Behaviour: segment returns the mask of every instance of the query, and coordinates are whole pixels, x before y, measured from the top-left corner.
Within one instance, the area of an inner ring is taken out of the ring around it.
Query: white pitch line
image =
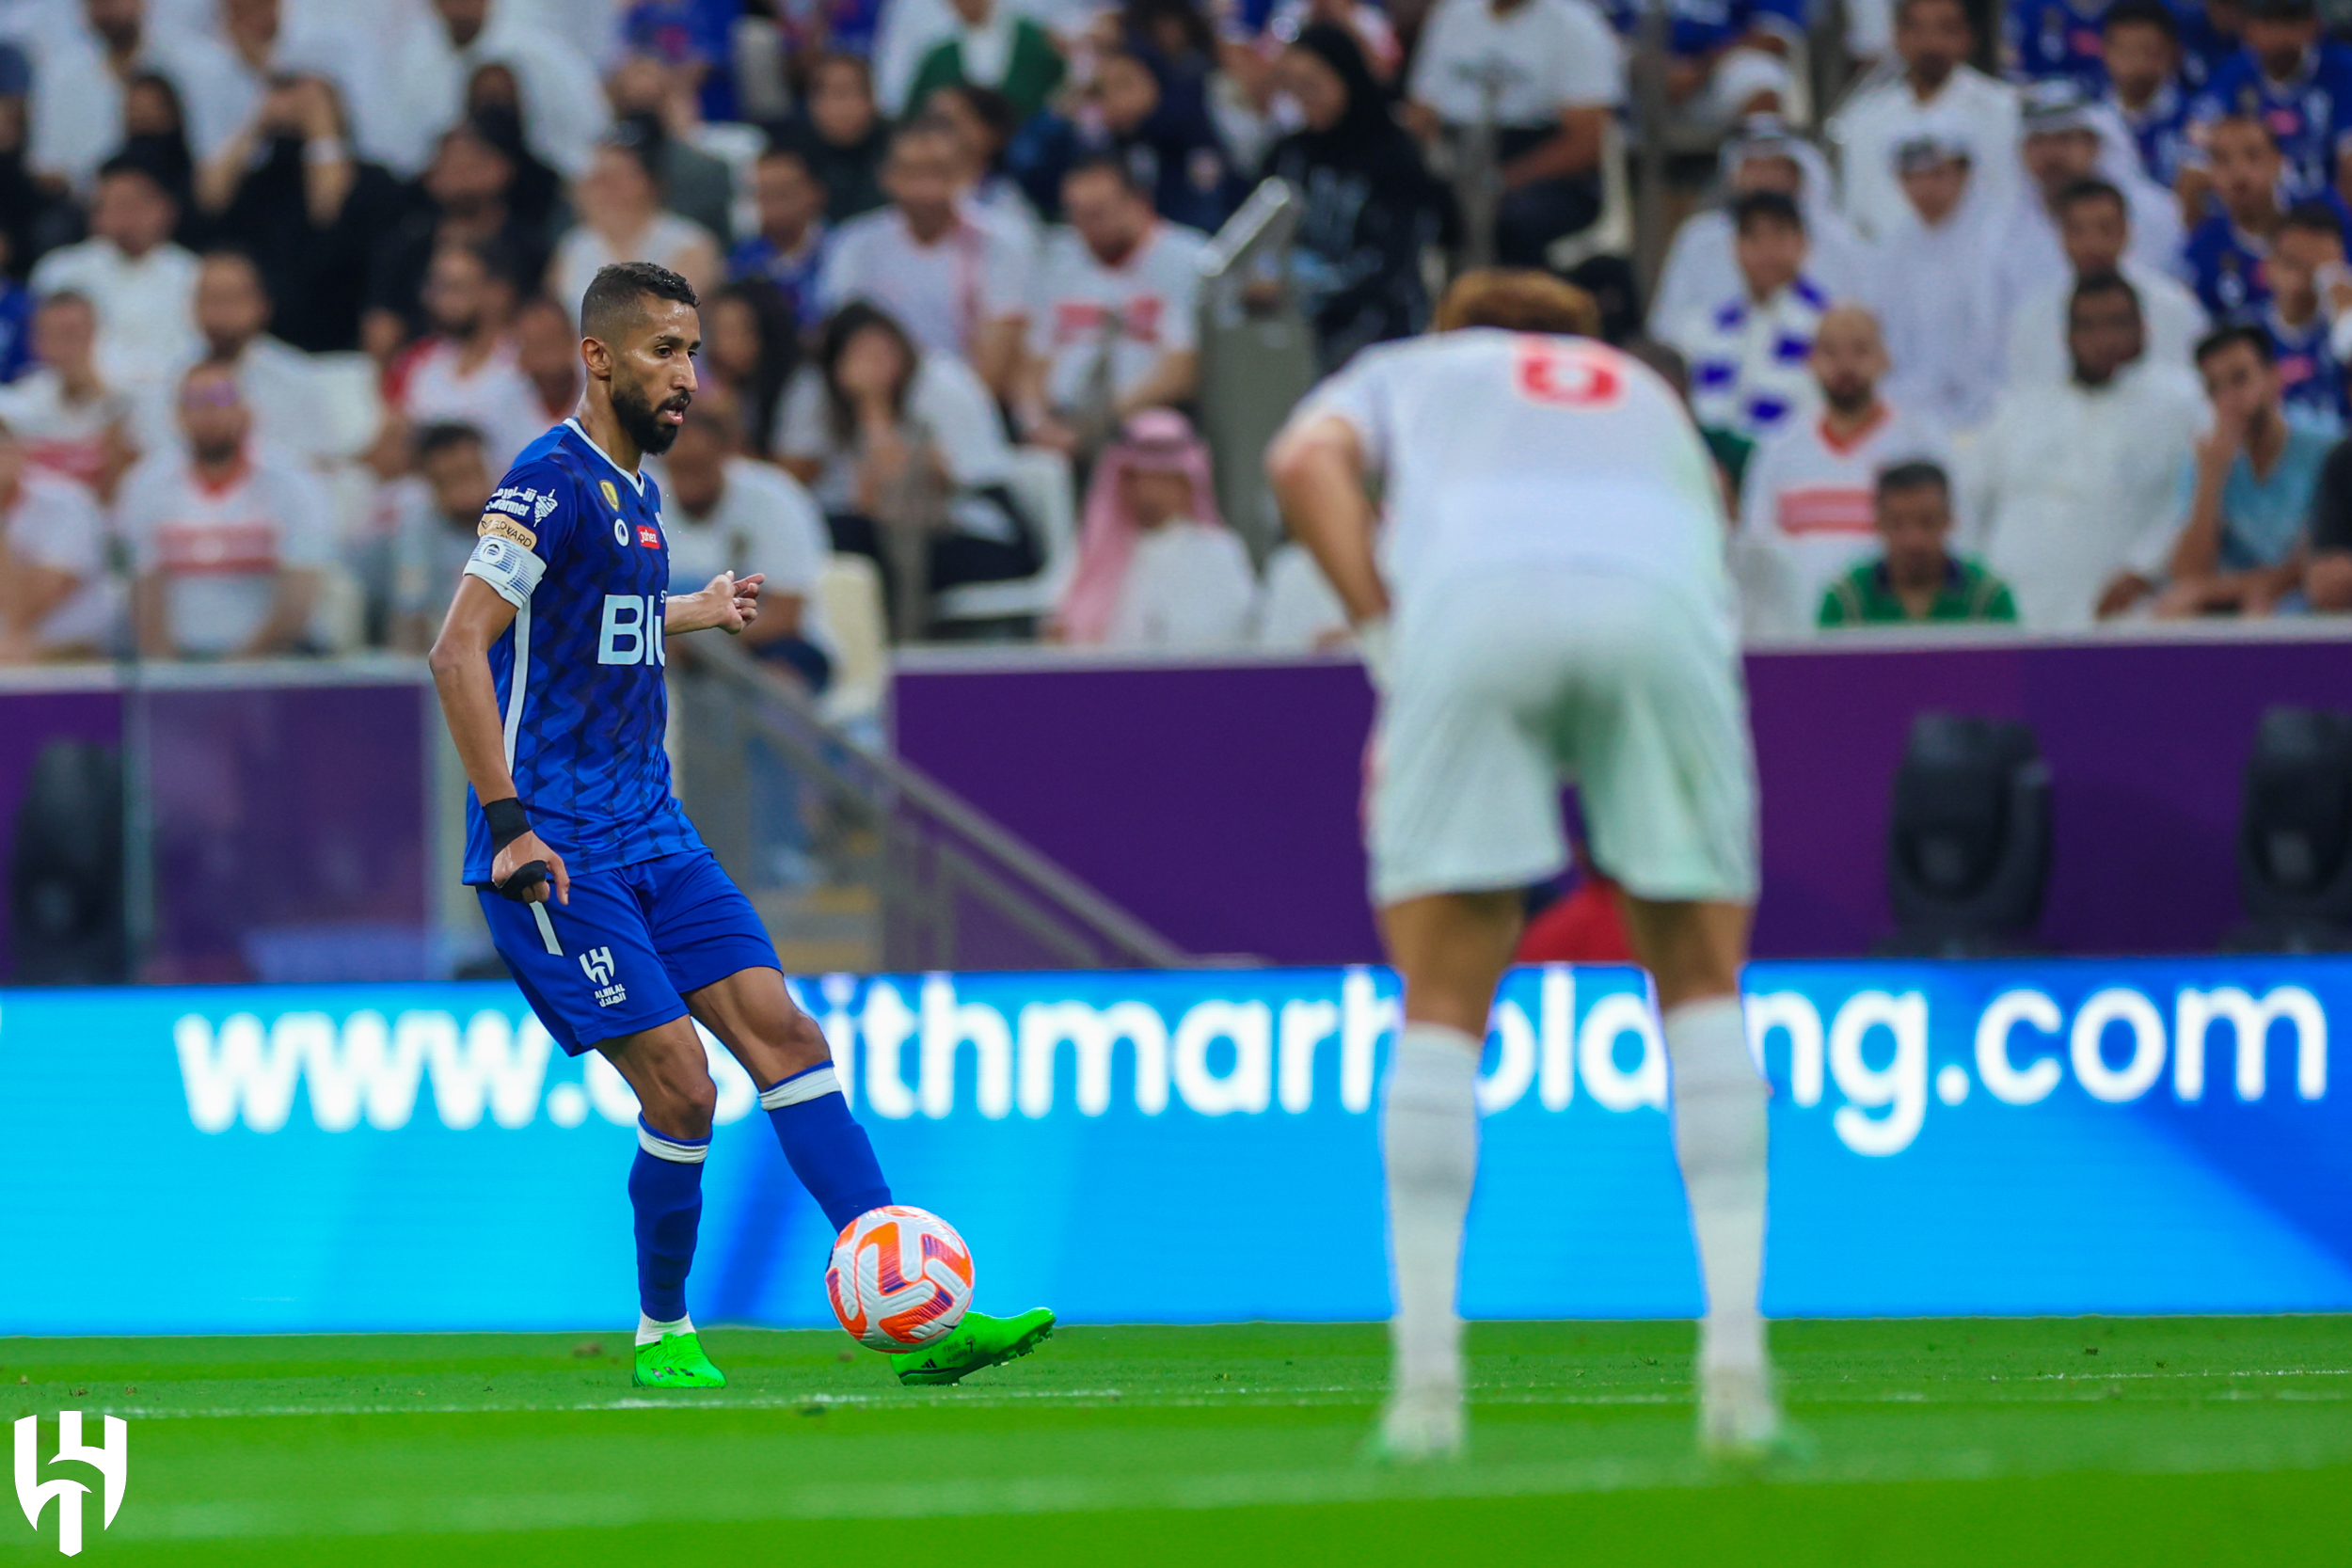
[[[217,1419],[246,1417],[596,1413],[655,1410],[701,1411],[849,1409],[891,1410],[1076,1406],[1104,1408],[1319,1407],[1370,1406],[1381,1399],[1380,1389],[1337,1386],[1263,1390],[1238,1386],[1230,1389],[1141,1392],[1118,1388],[969,1391],[961,1393],[819,1392],[660,1399],[638,1395],[565,1402],[362,1403],[199,1407],[93,1404],[102,1413],[140,1419]],[[1611,1408],[1687,1405],[1692,1401],[1688,1389],[1648,1392],[1590,1393],[1471,1386],[1473,1405]],[[2352,1375],[2352,1368],[2213,1372],[2184,1370],[2022,1374],[1987,1380],[2021,1386],[2056,1383],[2094,1386],[2127,1381],[2194,1382]],[[1875,1403],[1982,1406],[1989,1402],[1981,1394],[1944,1398],[1946,1388],[1981,1388],[1974,1379],[1924,1388],[1854,1390],[1797,1385],[1788,1391],[1797,1405]],[[2236,1394],[2225,1389],[2217,1397],[2291,1398],[2307,1402],[2352,1401],[2352,1390]]]
[[[741,1523],[787,1518],[903,1518],[1087,1513],[1137,1509],[1200,1510],[1408,1499],[1483,1498],[1699,1487],[1723,1479],[1695,1458],[1633,1460],[1598,1457],[1394,1474],[1341,1464],[1318,1469],[954,1478],[922,1482],[830,1482],[772,1488],[729,1487],[703,1494],[548,1493],[425,1498],[322,1498],[165,1505],[122,1516],[112,1534],[149,1540],[419,1534],[485,1534],[630,1525],[674,1516],[682,1505],[703,1523]],[[1910,1459],[1875,1452],[1815,1462],[1787,1476],[1795,1485],[1863,1484],[1902,1481],[1970,1481],[2062,1473],[2073,1468],[2006,1465],[1990,1450],[1971,1449]],[[2266,1450],[2235,1454],[2140,1453],[2102,1468],[2127,1474],[2222,1474],[2252,1469],[2312,1468],[2344,1462],[2340,1452]]]

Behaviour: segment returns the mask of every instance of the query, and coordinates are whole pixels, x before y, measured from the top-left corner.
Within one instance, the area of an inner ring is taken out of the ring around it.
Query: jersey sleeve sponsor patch
[[[497,489],[486,504],[485,516],[491,513],[502,514],[535,528],[543,524],[560,502],[554,493],[529,486],[509,484]]]
[[[537,542],[537,534],[510,516],[497,511],[485,511],[479,521],[477,531],[479,537],[485,538],[495,537],[513,542],[526,550],[533,549]]]
[[[545,572],[546,562],[532,551],[506,537],[485,531],[464,569],[464,575],[478,578],[518,610],[526,606]]]

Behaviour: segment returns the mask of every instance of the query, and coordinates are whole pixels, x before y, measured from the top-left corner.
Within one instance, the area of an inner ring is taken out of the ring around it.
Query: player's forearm
[[[514,607],[481,578],[463,577],[443,624],[428,654],[428,661],[446,722],[469,783],[482,802],[512,798],[517,794],[504,746],[504,730],[488,657],[490,647],[506,630],[514,617]]]
[[[1315,559],[1354,623],[1359,626],[1386,615],[1390,601],[1374,555],[1374,514],[1360,476],[1345,451],[1308,432],[1280,439],[1269,457],[1269,476],[1292,537]]]
[[[488,801],[515,797],[517,793],[505,755],[503,731],[485,649],[453,645],[447,627],[429,654],[429,663],[444,717],[465,771],[480,800]]]

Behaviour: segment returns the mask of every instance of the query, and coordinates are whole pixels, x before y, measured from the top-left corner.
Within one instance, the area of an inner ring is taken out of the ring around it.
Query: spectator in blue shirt
[[[20,279],[12,275],[9,241],[6,230],[0,228],[0,384],[13,382],[27,367],[31,358],[30,337],[35,297]]]
[[[2244,0],[2181,0],[2177,15],[2183,50],[2182,80],[2193,92],[2201,90],[2220,66],[2236,55],[2243,45]]]
[[[1091,157],[1108,154],[1123,163],[1163,219],[1213,233],[1248,194],[1207,110],[1205,98],[1172,74],[1184,64],[1154,65],[1160,56],[1127,48],[1106,49],[1097,60],[1094,81],[1085,89],[1086,108],[1076,119],[1048,114],[1025,128],[1009,156],[1012,171],[1037,211],[1050,215],[1058,213],[1059,182],[1070,167]]]
[[[670,67],[683,70],[694,83],[704,121],[729,122],[738,117],[731,61],[733,24],[743,14],[743,0],[631,0],[621,15],[622,37],[628,52],[649,54]]]
[[[754,188],[759,226],[756,233],[736,245],[728,259],[727,269],[731,281],[758,277],[776,288],[802,330],[813,332],[823,316],[816,296],[817,279],[824,259],[829,230],[823,216],[829,196],[803,148],[787,141],[771,147],[761,154],[755,167]]]
[[[2287,205],[2280,197],[2283,162],[2272,132],[2261,119],[2233,114],[2215,120],[2203,128],[2205,170],[2217,209],[2193,230],[2185,244],[2185,260],[2200,300],[2216,322],[2235,319],[2268,300],[2262,264],[2285,219]]]
[[[2027,82],[2064,78],[2075,83],[2087,97],[2096,98],[2108,84],[2103,53],[2102,16],[2106,8],[2097,0],[2009,0],[2004,20],[2004,46],[2011,74]]]
[[[1752,114],[1780,112],[1790,83],[1784,58],[1790,41],[1805,36],[1807,14],[1805,0],[1665,0],[1669,22],[1668,99],[1695,122],[1719,127]],[[1638,33],[1643,7],[1639,0],[1608,0],[1604,8],[1617,30],[1630,38]]]
[[[2303,426],[2340,434],[2347,412],[2344,367],[2331,342],[2332,324],[2322,292],[2323,280],[2342,280],[2345,264],[2345,239],[2335,214],[2323,206],[2304,205],[2291,211],[2264,267],[2272,297],[2253,319],[2268,335],[2288,416]]]
[[[2176,186],[2187,143],[2187,121],[2190,99],[2180,79],[2182,51],[2178,21],[2166,0],[2114,0],[2102,23],[2102,56],[2107,86],[2101,101],[2112,109],[2133,137],[2143,169],[2153,181],[2169,190]]]
[[[2254,0],[2247,7],[2244,49],[2214,72],[2191,117],[2200,127],[2228,113],[2259,117],[2270,126],[2285,161],[2286,197],[2294,201],[2339,188],[2341,153],[2352,141],[2352,47],[2322,40],[2314,0]]]
[[[2334,438],[2287,420],[2269,337],[2259,325],[2240,325],[2219,329],[2199,345],[2198,363],[2213,409],[2213,425],[2181,476],[2182,523],[2167,560],[2157,566],[2169,580],[2154,608],[2160,618],[2217,614],[2267,615],[2300,584],[2308,553],[2306,528],[2318,483]]]

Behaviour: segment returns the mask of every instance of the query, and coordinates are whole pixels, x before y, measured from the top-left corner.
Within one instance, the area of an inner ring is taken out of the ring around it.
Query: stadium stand
[[[1819,534],[1780,496],[1800,447],[1858,491],[1895,446],[1949,459],[1955,546],[2012,579],[2026,635],[2178,615],[2303,616],[2344,606],[2332,516],[2309,584],[2311,469],[2345,425],[2352,291],[2334,143],[2309,126],[2239,116],[2291,63],[2139,0],[2056,33],[2014,22],[1994,41],[1963,5],[1668,7],[1664,25],[1587,0],[1456,0],[1409,7],[885,2],[813,18],[771,0],[394,2],[354,13],[312,0],[39,0],[0,11],[0,419],[12,434],[0,585],[0,661],[138,656],[131,573],[148,561],[166,587],[210,565],[140,551],[184,442],[181,378],[207,356],[233,366],[253,465],[325,514],[267,523],[296,530],[318,607],[306,635],[266,640],[296,657],[397,641],[382,577],[419,486],[421,433],[454,420],[479,428],[492,469],[566,405],[561,319],[597,263],[659,259],[709,286],[707,374],[731,391],[744,458],[812,489],[839,550],[878,564],[896,638],[1054,639],[1089,473],[1134,415],[1168,407],[1202,433],[1218,511],[1260,575],[1283,557],[1256,449],[1313,376],[1426,323],[1433,279],[1486,259],[1549,265],[1594,289],[1614,337],[1642,317],[1693,367],[1690,397],[1724,459],[1736,556],[1765,517],[1808,562],[1793,603],[1749,607],[1750,635],[1811,636],[1815,590],[1869,557],[1859,514]],[[876,470],[838,369],[842,310],[881,311],[912,355],[894,384],[898,455],[932,494],[853,494]],[[1806,354],[1830,307],[1873,315],[1901,442],[1827,406]],[[2226,531],[2218,558],[2191,537],[2217,442],[2268,490],[2259,551]],[[2271,347],[2239,389],[2201,388],[2187,350],[2205,329],[2244,325]],[[1203,614],[1220,648],[1295,646],[1287,567],[1251,615]],[[44,554],[98,516],[71,639],[56,635]],[[2139,321],[2075,320],[2083,288],[2113,277]],[[2138,475],[2129,491],[2070,499],[2084,474],[2117,462]],[[1739,493],[1756,443],[1780,443],[1764,496]],[[1262,179],[1290,198],[1243,211],[1235,237],[1208,245]],[[961,546],[920,556],[899,535],[945,526]],[[2260,565],[2262,593],[2199,586]],[[2290,6],[2265,42],[2307,26]]]

